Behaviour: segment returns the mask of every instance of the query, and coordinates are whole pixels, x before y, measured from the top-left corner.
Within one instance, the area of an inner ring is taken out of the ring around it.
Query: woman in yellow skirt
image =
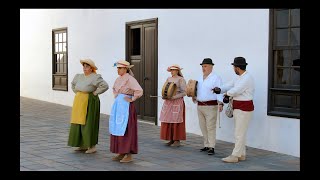
[[[98,144],[99,125],[100,115],[100,100],[98,95],[103,93],[108,90],[109,87],[105,80],[101,77],[101,75],[96,73],[97,68],[94,62],[90,59],[83,59],[79,61],[83,67],[83,74],[76,74],[72,82],[72,90],[76,93],[72,109],[71,122],[70,132],[69,135],[68,146],[77,147],[76,151],[84,151],[88,154],[96,152],[96,148],[95,145]]]

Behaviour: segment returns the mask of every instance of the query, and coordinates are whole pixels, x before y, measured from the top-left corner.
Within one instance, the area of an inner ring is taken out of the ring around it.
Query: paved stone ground
[[[112,161],[111,158],[114,155],[109,150],[108,116],[102,114],[100,123],[99,142],[97,146],[97,152],[93,154],[87,154],[79,152],[75,152],[72,148],[67,146],[68,135],[69,131],[69,119],[71,112],[71,107],[46,102],[22,97],[20,97],[20,171],[300,171],[300,158],[254,148],[247,147],[247,160],[239,163],[224,163],[220,159],[231,154],[234,144],[218,140],[215,149],[216,155],[210,156],[203,152],[199,152],[202,140],[201,136],[188,133],[186,141],[182,141],[182,146],[178,147],[169,147],[164,145],[165,142],[159,139],[160,127],[140,121],[138,122],[138,155],[133,155],[134,161],[130,163],[123,163]]]

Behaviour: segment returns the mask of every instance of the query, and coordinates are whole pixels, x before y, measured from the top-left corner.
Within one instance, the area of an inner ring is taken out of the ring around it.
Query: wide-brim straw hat
[[[167,68],[168,73],[169,72],[171,71],[169,70],[175,69],[180,71],[184,68],[181,68],[178,64],[174,64],[170,66]]]
[[[123,60],[119,60],[119,61],[115,63],[116,67],[124,67],[129,68],[129,69],[133,67],[135,65],[129,65],[131,64],[127,61]]]
[[[88,59],[81,59],[80,62],[82,65],[85,63],[90,65],[94,70],[97,70],[98,69],[93,61],[94,60]]]

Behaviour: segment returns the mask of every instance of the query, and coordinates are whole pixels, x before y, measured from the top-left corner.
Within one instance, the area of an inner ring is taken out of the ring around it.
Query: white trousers
[[[197,108],[199,123],[200,127],[203,137],[204,143],[204,147],[209,147],[214,148],[216,143],[216,127],[217,115],[217,111],[218,105],[206,106],[199,106],[198,104]]]
[[[246,133],[248,128],[249,122],[250,121],[252,117],[253,111],[243,111],[238,109],[234,109],[233,113],[235,125],[234,131],[235,141],[235,146],[233,150],[232,155],[239,157],[243,155],[244,157],[246,154]]]

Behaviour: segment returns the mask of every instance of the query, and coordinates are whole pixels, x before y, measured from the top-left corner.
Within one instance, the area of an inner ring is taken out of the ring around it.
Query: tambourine
[[[190,79],[187,84],[186,90],[188,98],[189,97],[195,97],[197,94],[197,85],[198,81],[194,80],[192,80]]]
[[[167,99],[169,99],[176,94],[177,90],[177,85],[173,82],[167,82],[163,85],[162,92],[162,98]]]

